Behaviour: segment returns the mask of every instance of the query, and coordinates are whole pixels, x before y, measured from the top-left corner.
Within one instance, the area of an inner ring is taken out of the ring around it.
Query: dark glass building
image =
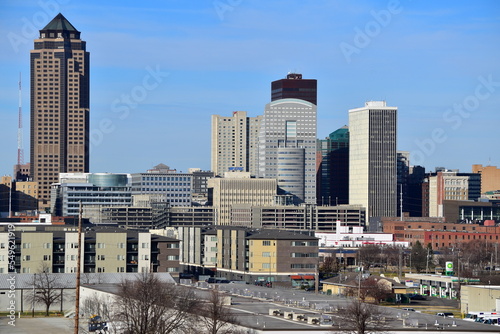
[[[323,140],[317,140],[317,205],[329,205],[348,204],[349,196],[349,131],[347,125],[333,132],[328,137]]]
[[[301,99],[312,103],[317,106],[317,79],[302,79],[302,74],[294,73],[289,73],[285,79],[278,80],[272,82],[271,87],[271,101],[289,98]]]

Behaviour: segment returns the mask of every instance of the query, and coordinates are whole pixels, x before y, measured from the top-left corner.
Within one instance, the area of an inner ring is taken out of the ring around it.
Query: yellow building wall
[[[50,272],[52,271],[53,237],[53,233],[22,233],[21,240],[21,273],[36,273],[40,272],[43,266],[47,267]]]
[[[277,272],[276,267],[276,255],[277,249],[275,240],[250,240],[250,244],[249,249],[250,253],[249,260],[250,271],[254,273],[265,273],[274,274]]]
[[[96,233],[96,271],[107,272],[121,272],[118,268],[124,267],[126,272],[126,258],[127,260],[126,245],[123,249],[118,246],[122,244],[127,244],[127,233]],[[138,262],[139,258],[135,261]]]

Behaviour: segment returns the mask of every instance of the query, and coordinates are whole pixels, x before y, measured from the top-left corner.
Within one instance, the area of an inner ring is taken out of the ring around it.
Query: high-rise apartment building
[[[272,82],[271,87],[271,101],[289,98],[299,99],[307,101],[317,105],[317,80],[313,79],[302,79],[302,74],[294,73],[289,73],[285,79],[276,80]]]
[[[83,173],[89,171],[89,54],[86,50],[86,42],[80,39],[80,33],[62,14],[58,14],[54,19],[41,30],[39,38],[34,40],[34,49],[30,52],[31,80],[30,90],[31,118],[30,158],[31,166],[30,174],[34,181],[38,182],[39,208],[43,209],[49,206],[51,184],[58,182],[59,173]]]
[[[349,110],[349,137],[350,141],[349,164],[349,204],[362,204],[366,209],[367,217],[391,217],[396,216],[397,210],[397,164],[396,149],[397,127],[397,107],[388,107],[385,101],[371,101],[365,103],[365,107]]]
[[[211,157],[211,169],[216,175],[221,176],[226,172],[234,170],[246,172],[250,172],[254,177],[258,172],[258,135],[262,116],[252,117],[247,117],[246,111],[234,111],[231,117],[212,115]]]
[[[259,136],[259,177],[277,179],[278,186],[283,192],[293,195],[295,204],[305,203],[310,204],[316,204],[316,149],[317,127],[316,105],[308,101],[296,99],[282,99],[273,101],[266,105]]]

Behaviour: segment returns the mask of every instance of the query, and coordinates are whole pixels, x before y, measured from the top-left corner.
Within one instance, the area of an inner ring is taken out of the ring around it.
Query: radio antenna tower
[[[21,74],[20,72],[19,79],[19,101],[18,114],[19,112],[18,119],[18,135],[17,139],[18,145],[17,160],[18,169],[19,171],[21,167],[24,163],[23,142],[22,121],[22,93],[21,78]]]

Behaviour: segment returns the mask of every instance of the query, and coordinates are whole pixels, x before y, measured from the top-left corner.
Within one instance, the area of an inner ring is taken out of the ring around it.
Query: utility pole
[[[82,204],[80,200],[79,207],[78,232],[78,238],[77,261],[76,284],[75,312],[74,334],[79,334],[79,313],[80,291],[80,282],[81,260],[81,234],[82,212]]]
[[[360,261],[359,268],[358,285],[358,300],[360,300],[361,285],[361,281],[363,270],[361,266],[361,262]]]
[[[429,252],[430,250],[428,246],[427,250],[426,265],[426,273],[428,273],[429,269],[429,259],[430,255]]]
[[[318,261],[315,266],[315,292],[316,296],[318,294],[319,286],[319,258],[318,256]]]
[[[13,179],[12,177],[10,181],[9,192],[9,218],[12,218],[12,191],[13,183]]]
[[[401,280],[402,276],[402,248],[400,248],[399,251],[399,257],[398,255],[399,261],[398,272],[398,276]]]
[[[402,183],[400,186],[400,220],[403,221],[403,200]]]
[[[35,309],[35,298],[33,298],[32,303],[32,317],[34,317]],[[34,273],[33,290],[33,296],[35,296],[35,289],[36,277],[36,273]]]

